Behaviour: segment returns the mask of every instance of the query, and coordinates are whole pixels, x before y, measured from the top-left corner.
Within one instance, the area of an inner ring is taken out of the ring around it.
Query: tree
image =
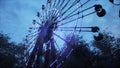
[[[1,59],[0,64],[0,68],[13,68],[18,67],[16,68],[23,67],[24,67],[24,64],[22,64],[23,62],[23,56],[24,48],[23,44],[20,44],[16,45],[15,43],[11,42],[9,42],[9,40],[10,38],[5,34],[0,33],[0,61]]]
[[[97,67],[104,68],[119,68],[120,67],[119,63],[120,64],[118,61],[120,61],[120,57],[119,59],[120,55],[120,38],[116,38],[113,36],[111,36],[109,32],[103,32],[104,38],[100,41],[94,41],[92,42],[92,46],[97,47],[95,48],[99,50],[95,52],[97,53],[97,54],[94,59],[95,59],[94,63],[95,61],[95,67],[96,67],[99,68]],[[100,51],[100,54],[97,52]]]
[[[66,59],[62,66],[62,68],[88,68],[92,67],[92,64],[91,59],[93,55],[93,54],[89,49],[89,44],[85,42],[82,38],[83,37],[80,37],[76,35],[72,35],[71,39],[68,43],[67,47],[68,47],[72,46],[73,50],[69,57]],[[70,37],[66,38],[69,39],[69,38]]]
[[[103,32],[103,36],[104,36],[102,40],[100,41],[96,41],[95,39],[92,43],[91,41],[92,45],[91,46],[87,46],[90,45],[83,40],[77,41],[79,42],[76,42],[80,44],[73,44],[74,48],[73,46],[74,49],[72,53],[71,54],[68,59],[65,59],[67,60],[63,63],[62,68],[120,68],[120,64],[119,66],[120,62],[119,63],[120,59],[120,38],[114,38],[116,37],[109,35],[111,34],[107,32]],[[92,50],[91,52],[90,47],[92,47],[96,48],[96,50]],[[72,41],[71,41],[72,43],[74,42]]]

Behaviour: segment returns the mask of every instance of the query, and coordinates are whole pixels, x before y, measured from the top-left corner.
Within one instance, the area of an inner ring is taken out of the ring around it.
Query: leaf
[[[115,1],[113,0],[108,0],[112,3]]]

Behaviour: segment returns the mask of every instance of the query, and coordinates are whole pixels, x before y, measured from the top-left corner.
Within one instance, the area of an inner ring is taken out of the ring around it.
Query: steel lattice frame
[[[80,0],[47,0],[47,1],[46,5],[42,5],[42,13],[38,12],[37,11],[37,16],[39,19],[38,21],[34,20],[33,21],[33,25],[35,25],[35,27],[30,27],[29,29],[30,34],[27,35],[25,40],[26,42],[26,49],[25,54],[26,56],[25,61],[26,59],[26,64],[27,68],[50,68],[48,67],[55,68],[60,68],[62,64],[63,62],[64,64],[64,59],[67,59],[72,51],[73,51],[73,48],[71,46],[67,46],[64,50],[59,53],[57,52],[56,47],[57,45],[55,44],[56,42],[53,37],[54,36],[56,36],[62,40],[66,43],[69,43],[66,39],[62,38],[62,37],[55,33],[55,31],[70,31],[87,32],[99,32],[100,29],[96,26],[90,27],[78,27],[77,24],[75,26],[71,27],[63,27],[63,25],[74,22],[75,21],[83,18],[95,13],[100,17],[103,17],[106,13],[104,9],[103,9],[101,5],[97,4],[94,5],[82,10],[79,10],[79,8],[83,7],[85,5],[91,1],[92,0],[87,0],[83,3],[82,4]],[[94,9],[94,10],[87,14],[80,16],[78,15],[88,10],[92,9],[93,7]],[[98,37],[94,36],[95,40],[101,40],[103,37],[101,33],[100,32]],[[74,38],[74,34],[71,38],[71,42]],[[77,18],[75,17],[78,16]],[[45,45],[46,47],[43,46]],[[72,9],[74,10],[71,10]]]

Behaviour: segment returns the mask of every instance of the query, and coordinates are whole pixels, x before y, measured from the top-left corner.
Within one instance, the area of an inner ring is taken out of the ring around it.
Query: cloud
[[[4,32],[5,33],[9,33],[12,39],[12,41],[19,42],[23,41],[22,40],[22,38],[24,38],[27,33],[27,31],[28,27],[32,25],[31,23],[33,18],[34,19],[36,15],[36,12],[40,10],[41,9],[40,5],[41,7],[41,3],[44,3],[40,1],[42,0],[0,0],[0,9],[1,7],[0,12],[0,16],[1,14],[0,19],[0,30]]]
[[[22,42],[22,40],[25,36],[27,33],[28,27],[32,26],[31,22],[32,22],[33,19],[37,19],[36,16],[36,12],[40,11],[41,13],[41,5],[44,4],[45,4],[45,0],[0,0],[0,9],[1,7],[0,12],[0,31],[3,31],[5,33],[9,33],[12,38],[12,41],[18,42],[16,43]],[[105,8],[107,12],[107,15],[106,13],[105,17],[100,18],[95,14],[89,16],[82,19],[78,21],[79,23],[82,22],[82,26],[98,26],[102,29],[100,30],[106,30],[106,28],[108,28],[107,31],[111,31],[113,32],[115,36],[119,34],[120,32],[119,30],[120,26],[120,20],[118,16],[118,13],[120,6],[113,6],[110,2],[106,0],[104,1],[99,0],[97,1],[92,1],[82,8],[83,9],[88,7],[96,3],[98,4],[102,4],[103,8]],[[75,23],[71,23],[73,24],[68,24],[67,26],[75,25]],[[86,32],[86,39],[88,36],[92,33],[87,34]],[[87,13],[93,10],[93,9],[87,12],[86,13]],[[84,15],[85,13],[85,12],[83,13]],[[81,0],[83,1],[85,0]]]

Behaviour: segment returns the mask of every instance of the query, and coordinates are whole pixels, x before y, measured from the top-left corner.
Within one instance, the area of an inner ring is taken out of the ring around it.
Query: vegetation
[[[91,43],[91,45],[88,44],[83,41],[76,47],[72,53],[72,54],[65,62],[62,67],[63,68],[120,68],[120,61],[119,63],[120,59],[120,38],[115,38],[115,37],[110,35],[110,33],[104,32],[103,33],[104,37],[101,41],[97,41],[93,40]],[[92,47],[92,50],[89,48]]]
[[[108,33],[104,32],[103,35],[104,33],[104,38],[102,40],[98,41],[93,40],[90,45],[84,41],[83,40],[79,42],[79,45],[78,43],[77,46],[75,46],[73,51],[68,59],[66,59],[62,66],[62,68],[120,68],[120,61],[119,63],[120,59],[120,38],[115,38],[115,37],[110,35],[110,33]],[[14,43],[10,43],[9,40],[10,38],[6,35],[0,33],[0,68],[25,68],[25,64],[23,58],[24,58],[24,54],[23,54],[25,49],[23,44],[19,44],[17,45]],[[92,50],[89,48],[92,47]],[[75,44],[73,44],[75,45],[77,44]]]
[[[24,56],[23,54],[24,52],[24,48],[23,44],[19,44],[17,45],[14,43],[10,43],[9,40],[10,39],[7,35],[0,33],[0,68],[19,68],[24,66],[23,60]]]

